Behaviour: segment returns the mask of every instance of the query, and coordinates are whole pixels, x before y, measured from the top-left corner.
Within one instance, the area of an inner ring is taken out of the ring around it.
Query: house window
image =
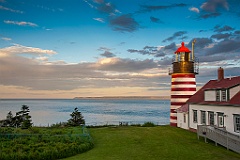
[[[214,112],[208,112],[209,116],[209,123],[210,125],[214,125]]]
[[[220,90],[216,90],[216,101],[220,101]]]
[[[227,101],[226,90],[222,90],[222,101]]]
[[[206,111],[201,111],[201,124],[206,124]]]
[[[224,113],[220,113],[219,111],[218,116],[218,127],[224,127]]]
[[[193,110],[193,122],[196,123],[197,123],[197,110]]]
[[[240,115],[238,114],[239,115],[235,115],[233,116],[234,120],[234,132],[240,133],[238,132],[240,132]]]

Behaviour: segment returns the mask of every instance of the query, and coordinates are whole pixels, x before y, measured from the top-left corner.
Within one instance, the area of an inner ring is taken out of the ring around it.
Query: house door
[[[224,113],[218,113],[218,127],[224,127]]]

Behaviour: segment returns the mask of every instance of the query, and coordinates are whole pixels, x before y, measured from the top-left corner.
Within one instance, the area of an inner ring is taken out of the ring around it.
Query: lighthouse
[[[172,67],[169,71],[169,75],[171,75],[171,97],[170,116],[170,125],[173,126],[177,127],[177,109],[183,105],[184,105],[187,100],[196,92],[196,82],[195,75],[198,74],[198,63],[197,59],[194,55],[194,49],[195,39],[192,43],[192,53],[186,46],[185,48],[184,42],[181,43],[181,47],[178,48],[175,52],[175,58],[174,58],[172,63]]]

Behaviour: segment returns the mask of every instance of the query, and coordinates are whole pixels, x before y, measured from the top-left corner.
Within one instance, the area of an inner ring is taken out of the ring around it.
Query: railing
[[[199,74],[199,59],[197,57],[193,57],[195,58],[188,62],[193,62],[193,67],[192,65],[193,69],[193,73],[195,74]],[[170,68],[168,68],[168,74],[170,75],[174,73],[174,69],[172,68],[173,66]],[[176,61],[176,60],[174,57],[172,60],[172,64],[176,62],[180,62],[179,63],[183,61],[178,60],[180,61]]]
[[[203,137],[204,137],[206,143],[208,138],[209,139],[215,142],[215,145],[219,144],[227,148],[228,149],[232,150],[236,152],[240,153],[240,136],[233,134],[225,130],[225,128],[218,128],[213,126],[203,125],[198,125],[197,130],[198,140],[200,136]]]

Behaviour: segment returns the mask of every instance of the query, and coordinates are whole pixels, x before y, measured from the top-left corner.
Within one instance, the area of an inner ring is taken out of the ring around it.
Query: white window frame
[[[218,119],[217,117],[217,122],[218,124],[217,123],[218,127],[224,127],[224,113],[220,112],[218,112],[217,115]]]
[[[193,122],[196,123],[197,123],[198,118],[197,114],[197,110],[193,110]]]
[[[208,111],[209,125],[214,125],[215,123],[214,116],[214,112],[212,111]],[[212,116],[211,117],[211,115],[212,115]]]
[[[221,101],[221,94],[220,90],[216,90],[216,101],[219,101],[217,102]]]
[[[222,90],[221,93],[221,101],[227,101],[227,90]]]
[[[206,111],[201,111],[201,124],[206,124]]]
[[[240,114],[234,114],[233,117],[234,128],[234,132],[240,133]]]

